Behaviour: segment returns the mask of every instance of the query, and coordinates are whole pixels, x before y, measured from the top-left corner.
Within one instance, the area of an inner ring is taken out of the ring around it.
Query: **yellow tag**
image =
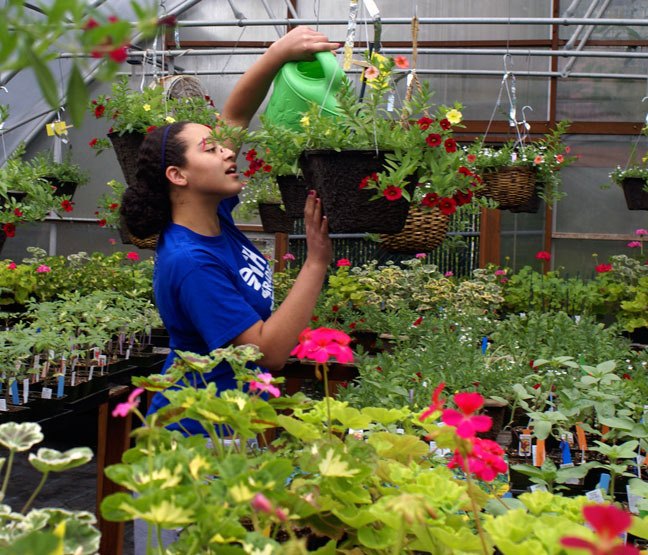
[[[66,135],[68,129],[74,126],[68,126],[65,121],[56,121],[51,123],[46,124],[46,128],[47,136],[62,135]]]

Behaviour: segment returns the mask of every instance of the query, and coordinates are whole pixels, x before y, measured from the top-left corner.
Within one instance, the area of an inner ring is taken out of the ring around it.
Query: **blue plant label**
[[[61,398],[63,396],[64,390],[64,385],[65,377],[61,375],[61,376],[58,377],[57,392],[57,398]]]
[[[563,465],[572,463],[572,460],[569,443],[567,441],[561,440],[560,445],[562,464]]]
[[[610,474],[606,473],[602,473],[599,478],[599,482],[596,487],[604,492],[607,492],[609,488],[611,478]]]
[[[11,384],[10,388],[12,399],[12,403],[15,405],[19,405],[20,401],[18,389],[18,383],[15,379]]]

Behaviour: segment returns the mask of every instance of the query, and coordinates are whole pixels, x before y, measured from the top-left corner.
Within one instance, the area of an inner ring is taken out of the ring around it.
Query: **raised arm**
[[[222,116],[229,125],[247,128],[252,118],[265,98],[275,76],[284,63],[297,60],[311,59],[315,52],[336,50],[341,44],[329,42],[326,35],[304,26],[299,26],[294,29],[272,44],[264,54],[252,65],[238,81],[223,107]]]

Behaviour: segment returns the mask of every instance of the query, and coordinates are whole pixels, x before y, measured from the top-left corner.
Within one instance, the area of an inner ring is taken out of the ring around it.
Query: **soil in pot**
[[[409,203],[404,197],[394,201],[383,198],[371,200],[376,191],[358,188],[361,180],[375,172],[382,171],[386,153],[364,150],[348,151],[320,150],[304,151],[298,160],[305,179],[317,192],[322,201],[324,212],[329,221],[329,230],[334,233],[397,233],[403,229],[409,210]],[[412,181],[406,188],[411,194],[415,185]]]

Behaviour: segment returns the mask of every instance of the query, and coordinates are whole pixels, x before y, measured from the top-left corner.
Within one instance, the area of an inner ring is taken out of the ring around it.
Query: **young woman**
[[[248,239],[236,228],[231,214],[242,188],[233,150],[210,141],[210,129],[202,125],[184,122],[159,128],[148,134],[140,149],[137,183],[125,191],[121,210],[129,231],[140,238],[159,233],[154,278],[154,292],[157,306],[170,336],[171,353],[165,364],[165,370],[172,363],[175,349],[204,354],[227,345],[255,344],[264,356],[257,364],[275,372],[283,367],[303,328],[307,326],[322,286],[332,254],[327,221],[322,215],[320,201],[312,191],[305,205],[307,258],[286,300],[272,313],[272,272],[267,261]],[[277,70],[287,61],[309,57],[316,51],[337,49],[338,44],[329,42],[325,35],[300,26],[275,42],[238,82],[223,109],[222,116],[229,125],[246,126],[263,99]],[[207,375],[208,381],[215,381],[219,391],[236,387],[232,369],[223,362]],[[196,421],[183,420],[181,428],[192,434],[207,434]],[[168,403],[162,394],[154,396],[150,412]]]

